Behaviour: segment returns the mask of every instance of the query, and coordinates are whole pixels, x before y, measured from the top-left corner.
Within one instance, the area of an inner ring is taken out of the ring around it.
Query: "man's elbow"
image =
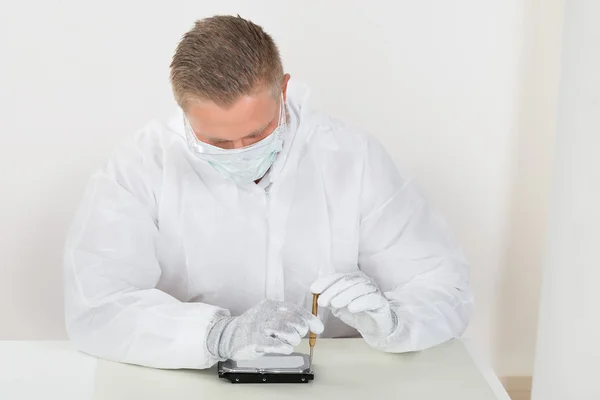
[[[102,316],[97,314],[92,308],[76,314],[67,312],[65,314],[65,326],[68,338],[75,348],[84,353],[97,357],[107,359],[114,361],[121,361],[119,346],[115,341],[110,339],[110,335],[106,330],[106,324],[103,323]]]
[[[80,351],[95,356],[102,356],[98,351],[97,347],[94,344],[94,335],[89,323],[89,318],[84,315],[74,316],[67,312],[65,315],[65,326],[68,338],[75,348]]]

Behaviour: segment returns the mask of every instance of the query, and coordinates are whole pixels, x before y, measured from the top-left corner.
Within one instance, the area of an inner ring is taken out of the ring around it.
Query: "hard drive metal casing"
[[[233,383],[307,383],[314,379],[314,374],[311,368],[308,355],[300,353],[293,353],[289,355],[277,355],[273,354],[263,356],[262,360],[269,364],[269,357],[273,360],[282,358],[295,357],[294,361],[299,357],[303,358],[301,365],[285,366],[254,367],[243,365],[247,362],[238,362],[231,360],[224,361],[218,363],[218,373],[220,378],[226,379]]]

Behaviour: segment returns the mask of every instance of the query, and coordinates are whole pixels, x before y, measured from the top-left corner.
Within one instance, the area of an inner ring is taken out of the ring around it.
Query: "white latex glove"
[[[242,360],[248,360],[257,358],[267,353],[286,354],[291,354],[294,347],[300,344],[302,338],[310,331],[319,334],[324,330],[324,326],[319,319],[304,308],[294,304],[271,300],[265,300],[238,317],[228,317],[218,320],[210,330],[207,341],[207,347],[213,356],[223,359]]]
[[[349,273],[338,273],[322,277],[313,283],[310,288],[313,293],[320,294],[318,301],[319,306],[331,308],[333,314],[347,324],[355,328],[369,341],[385,338],[394,332],[398,325],[397,317],[391,308],[389,301],[374,281],[362,272],[353,272]]]

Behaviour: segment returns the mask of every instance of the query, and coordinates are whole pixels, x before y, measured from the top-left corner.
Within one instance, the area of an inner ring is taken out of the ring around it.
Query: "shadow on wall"
[[[500,284],[499,320],[495,367],[499,375],[508,376],[531,375],[533,368],[541,277],[546,235],[546,225],[555,139],[562,24],[563,0],[544,1],[536,0],[524,2],[522,48],[520,66],[518,116],[515,132],[511,178],[511,193],[506,257]]]

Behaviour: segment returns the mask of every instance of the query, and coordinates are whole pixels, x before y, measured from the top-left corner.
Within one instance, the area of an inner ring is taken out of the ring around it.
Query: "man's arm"
[[[473,301],[468,282],[468,268],[461,251],[441,218],[428,205],[413,183],[400,175],[391,158],[378,142],[369,138],[367,142],[368,149],[363,178],[363,196],[359,261],[359,267],[366,274],[375,278],[390,303],[391,309],[397,318],[398,325],[391,335],[381,338],[365,338],[374,347],[391,352],[415,351],[431,347],[460,335],[466,327],[473,308]]]
[[[117,361],[159,368],[206,368],[218,361],[206,349],[207,332],[216,320],[229,315],[228,311],[203,303],[184,303],[155,288],[162,272],[154,249],[158,234],[155,214],[162,169],[160,165],[160,150],[147,135],[138,135],[135,141],[121,148],[102,171],[93,176],[72,226],[67,240],[65,254],[65,305],[67,330],[71,339],[80,350],[93,355]]]

